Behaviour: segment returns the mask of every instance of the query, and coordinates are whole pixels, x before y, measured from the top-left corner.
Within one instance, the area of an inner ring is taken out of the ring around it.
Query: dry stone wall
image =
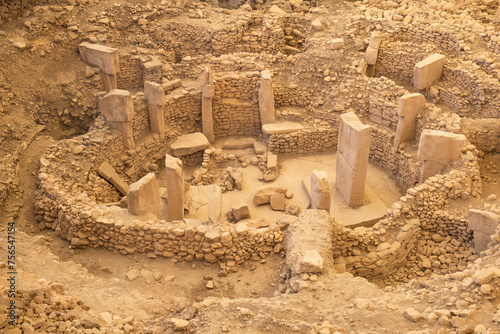
[[[139,55],[133,55],[126,53],[122,53],[119,55],[120,69],[116,76],[117,81],[117,85],[119,89],[130,90],[138,88],[143,86],[143,72],[141,66],[141,60]]]

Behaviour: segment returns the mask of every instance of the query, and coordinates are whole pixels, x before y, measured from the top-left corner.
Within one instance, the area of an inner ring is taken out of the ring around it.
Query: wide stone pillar
[[[259,106],[261,121],[261,125],[275,122],[275,115],[274,96],[271,77],[271,73],[268,69],[261,72],[261,76],[259,92]]]
[[[135,215],[138,215],[150,213],[156,216],[161,208],[161,204],[160,191],[156,177],[154,173],[150,173],[131,185],[127,194],[128,212]]]
[[[167,214],[166,221],[181,220],[184,218],[184,188],[183,165],[181,160],[166,154],[165,162],[167,190],[166,192],[167,200]]]
[[[419,112],[425,105],[426,101],[425,97],[421,94],[417,93],[413,93],[402,96],[399,100],[398,112],[399,118],[395,137],[394,142],[394,149],[397,151],[400,144],[406,141],[411,140],[415,138],[416,124],[416,117]]]
[[[336,162],[336,187],[341,194],[348,205],[353,207],[362,206],[363,202],[370,147],[371,126],[365,125],[358,118],[355,113],[349,112],[340,116],[337,153]]]
[[[118,49],[96,44],[84,42],[79,45],[79,51],[83,61],[93,66],[101,68],[103,77],[104,87],[107,92],[117,88],[116,74],[119,72],[119,60]]]
[[[460,157],[461,151],[466,142],[466,137],[463,135],[435,130],[424,130],[421,135],[418,150],[417,157],[419,160],[423,160],[420,180],[421,182],[439,172],[448,165]]]
[[[204,73],[202,91],[202,132],[212,144],[215,140],[214,129],[213,110],[212,101],[214,94],[214,89],[211,68],[207,67]]]
[[[121,90],[115,89],[106,94],[100,101],[99,107],[101,114],[105,116],[107,124],[113,129],[120,131],[122,135],[122,139],[125,149],[133,149],[135,145],[133,137],[132,121],[134,113],[134,108],[131,93],[125,90]]]
[[[163,109],[165,102],[165,93],[163,89],[160,84],[148,81],[144,82],[144,93],[147,100],[148,108],[151,130],[159,135],[160,141],[165,141],[165,125]]]
[[[441,77],[443,72],[443,68],[447,60],[445,56],[440,54],[434,54],[417,63],[414,68],[414,87],[421,90],[425,89],[429,87],[438,81]]]
[[[311,209],[321,209],[330,212],[331,198],[331,193],[326,172],[322,171],[314,170],[310,176],[310,185]]]

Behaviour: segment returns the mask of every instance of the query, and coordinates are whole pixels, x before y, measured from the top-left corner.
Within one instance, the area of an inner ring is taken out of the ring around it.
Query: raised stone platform
[[[265,134],[269,135],[273,134],[282,133],[296,132],[304,129],[303,125],[297,122],[279,122],[275,123],[269,123],[262,126],[262,130]]]
[[[200,132],[191,133],[186,135],[179,136],[175,142],[171,146],[173,156],[179,157],[195,153],[205,149],[210,146],[210,142],[204,134]]]
[[[362,206],[354,208],[346,204],[342,196],[335,186],[335,181],[336,176],[334,172],[330,171],[327,173],[331,191],[331,200],[330,213],[337,222],[341,222],[344,226],[352,228],[362,226],[367,227],[371,227],[377,222],[385,217],[388,209],[372,189],[367,185],[365,185],[364,199],[364,203]],[[310,178],[311,177],[307,176],[302,179],[302,186],[310,201],[311,197]]]

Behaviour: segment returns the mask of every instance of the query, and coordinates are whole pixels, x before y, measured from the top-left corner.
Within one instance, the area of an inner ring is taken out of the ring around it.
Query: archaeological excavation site
[[[7,334],[176,333],[435,334],[500,334],[500,2],[496,0],[112,0],[0,0],[0,332]]]

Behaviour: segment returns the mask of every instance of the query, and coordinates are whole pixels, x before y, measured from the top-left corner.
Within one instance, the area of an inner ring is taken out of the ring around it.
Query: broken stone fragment
[[[270,203],[270,197],[272,193],[281,193],[285,194],[287,190],[285,188],[277,186],[261,186],[257,191],[253,198],[253,204],[256,205],[266,204]]]
[[[323,259],[317,250],[306,250],[302,256],[298,259],[296,272],[300,274],[301,273],[317,273],[322,272],[323,268]]]
[[[418,311],[411,307],[404,309],[403,314],[404,317],[409,320],[413,322],[417,322],[421,320],[422,318],[422,316]]]
[[[232,213],[236,221],[240,221],[241,220],[250,218],[250,215],[248,206],[243,200],[237,199],[232,203]]]

